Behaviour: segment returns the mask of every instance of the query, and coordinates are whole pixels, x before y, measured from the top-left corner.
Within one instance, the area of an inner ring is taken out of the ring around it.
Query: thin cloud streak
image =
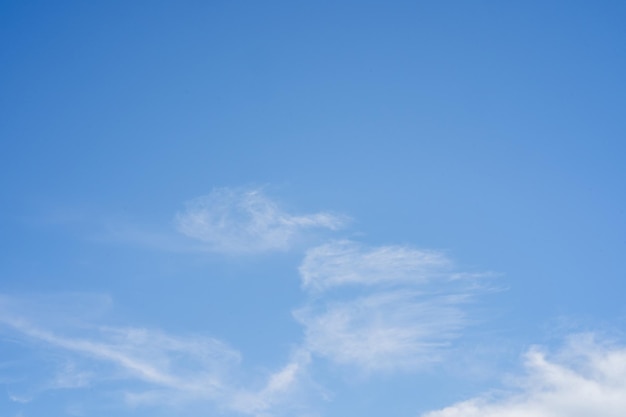
[[[346,218],[325,212],[302,215],[292,215],[282,210],[277,203],[270,199],[259,189],[218,188],[206,196],[194,199],[187,203],[184,211],[178,213],[174,219],[178,231],[188,237],[201,241],[208,250],[224,253],[251,253],[271,251],[284,251],[291,247],[304,230],[313,229],[322,229],[337,230],[346,223]]]
[[[622,417],[626,408],[626,347],[601,343],[591,334],[573,335],[566,346],[554,356],[537,347],[533,347],[525,354],[524,363],[526,374],[516,378],[516,389],[499,395],[489,394],[453,405],[440,410],[423,414],[422,417],[587,417],[591,416],[614,417]]]
[[[83,324],[79,326],[65,328],[62,335],[57,324],[55,332],[32,323],[38,318],[23,317],[23,304],[31,304],[27,298],[13,300],[9,297],[2,297],[3,304],[0,313],[0,320],[5,332],[9,329],[27,345],[41,352],[55,350],[62,353],[60,372],[38,390],[71,389],[95,386],[100,382],[106,381],[109,386],[114,379],[121,390],[125,403],[131,406],[181,406],[202,405],[259,417],[285,415],[283,410],[306,407],[295,400],[305,397],[302,386],[308,379],[307,374],[311,356],[306,351],[298,350],[284,367],[268,375],[266,383],[259,388],[247,388],[245,381],[241,381],[241,354],[217,339],[194,337],[175,337],[156,330],[124,327],[94,327]],[[136,382],[144,382],[143,389],[137,387]],[[16,402],[25,397],[12,395]],[[132,390],[126,389],[126,382],[131,383]],[[66,336],[78,332],[81,336]],[[107,363],[112,367],[102,367]]]
[[[225,362],[239,362],[239,354],[214,339],[199,340],[191,340],[175,339],[157,332],[133,328],[108,328],[100,332],[102,340],[93,340],[60,336],[32,325],[25,320],[4,318],[2,322],[25,336],[59,348],[113,364],[126,372],[129,378],[135,378],[145,382],[179,390],[204,392],[208,393],[220,389],[219,374],[210,368],[217,368],[217,364]],[[171,354],[180,354],[203,365],[201,372],[182,369],[172,369]]]

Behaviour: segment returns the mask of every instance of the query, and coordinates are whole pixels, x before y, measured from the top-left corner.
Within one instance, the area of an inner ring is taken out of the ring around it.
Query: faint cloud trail
[[[57,324],[53,326],[63,328],[65,336],[32,323],[38,321],[37,311],[31,311],[31,317],[24,317],[25,310],[21,304],[32,305],[28,298],[14,299],[1,295],[0,323],[6,329],[10,329],[25,342],[39,351],[55,349],[62,353],[62,373],[38,390],[68,389],[95,385],[99,382],[116,380],[127,404],[133,406],[185,406],[195,404],[211,405],[216,408],[259,417],[275,416],[276,409],[297,409],[303,407],[296,399],[307,395],[303,386],[307,384],[310,354],[303,350],[297,350],[283,367],[267,375],[265,384],[255,388],[248,388],[246,382],[233,377],[240,374],[241,354],[219,340],[208,338],[172,336],[156,330],[122,327],[94,327],[82,322],[77,326]],[[33,398],[11,394],[11,401],[25,403]],[[143,388],[136,386],[137,380],[145,383]],[[47,308],[52,307],[52,297],[49,297]],[[125,388],[125,382],[130,383],[131,388]],[[98,372],[85,372],[91,368]],[[112,368],[102,367],[108,363]],[[83,367],[74,366],[79,362]]]

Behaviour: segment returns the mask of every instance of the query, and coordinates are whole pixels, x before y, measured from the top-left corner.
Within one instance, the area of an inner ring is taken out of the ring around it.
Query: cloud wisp
[[[345,239],[309,249],[299,269],[303,288],[311,295],[308,304],[294,312],[295,318],[304,326],[305,344],[310,351],[337,364],[353,366],[366,372],[383,371],[413,370],[441,360],[447,348],[469,322],[465,307],[475,293],[470,284],[476,277],[455,272],[452,261],[440,252],[420,250],[406,246],[389,246],[369,247]]]
[[[439,277],[448,272],[453,263],[439,251],[421,250],[405,246],[384,246],[368,248],[353,241],[341,240],[328,243],[308,250],[299,270],[304,288],[310,291],[323,291],[337,286],[354,285],[361,285],[370,286],[380,284],[395,284],[399,283],[420,284]]]
[[[88,336],[79,337],[61,335],[38,327],[25,320],[5,317],[1,322],[20,334],[38,343],[42,342],[53,348],[100,362],[109,364],[113,366],[110,373],[120,379],[132,379],[179,391],[193,392],[210,397],[215,396],[222,388],[221,377],[225,364],[237,364],[240,354],[215,339],[203,338],[174,338],[158,331],[138,328],[98,328]],[[80,374],[77,369],[65,369],[64,379],[76,379]],[[176,358],[185,358],[178,363],[173,360]]]
[[[120,400],[131,406],[170,406],[183,407],[197,404],[253,416],[283,415],[281,411],[292,407],[290,403],[300,395],[300,387],[306,379],[309,356],[306,352],[295,353],[285,366],[273,373],[266,375],[266,383],[258,387],[250,387],[241,368],[241,354],[216,338],[176,336],[157,330],[133,327],[92,326],[87,323],[52,324],[50,318],[37,318],[37,312],[25,316],[23,304],[32,304],[28,299],[12,300],[8,297],[0,297],[0,330],[25,345],[33,348],[44,357],[51,357],[46,352],[55,352],[57,373],[40,384],[31,397],[42,391],[94,387],[101,383],[116,387],[115,391],[122,394]],[[11,394],[12,401],[21,402],[19,394]],[[35,322],[46,323],[43,327]]]
[[[211,251],[223,253],[252,253],[287,250],[294,244],[303,231],[311,229],[322,229],[337,230],[345,224],[347,218],[326,212],[301,215],[295,215],[285,212],[277,203],[270,199],[259,189],[217,188],[206,196],[197,198],[187,203],[185,209],[176,215],[175,222],[178,231],[188,237],[199,240]]]
[[[525,375],[515,378],[515,386],[512,390],[493,394],[489,394],[453,405],[440,410],[427,413],[421,417],[587,417],[591,416],[614,417],[622,417],[626,408],[626,347],[601,343],[591,334],[573,335],[564,348],[553,356],[537,346],[529,349],[524,358]]]
[[[275,415],[278,408],[287,415],[300,415],[295,411],[307,409],[302,399],[310,396],[307,391],[314,386],[308,375],[309,366],[311,362],[310,353],[302,349],[295,351],[290,360],[285,366],[268,376],[264,385],[256,390],[243,390],[233,394],[229,407],[241,413],[261,417],[271,417]]]
[[[414,369],[441,360],[443,351],[457,335],[465,323],[465,314],[459,306],[459,300],[454,297],[442,297],[438,299],[421,299],[419,294],[407,291],[396,291],[372,295],[346,301],[326,304],[319,308],[309,306],[296,312],[296,317],[305,327],[306,344],[310,350],[337,363],[345,365],[354,365],[366,371],[389,371]]]

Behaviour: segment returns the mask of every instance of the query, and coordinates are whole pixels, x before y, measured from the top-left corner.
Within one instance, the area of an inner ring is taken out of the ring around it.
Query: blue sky
[[[127,416],[378,417],[546,417],[621,416],[626,406],[625,208],[626,5],[617,1],[434,2],[420,1],[125,2],[7,1],[0,3],[0,396],[0,415],[9,417],[68,416]]]

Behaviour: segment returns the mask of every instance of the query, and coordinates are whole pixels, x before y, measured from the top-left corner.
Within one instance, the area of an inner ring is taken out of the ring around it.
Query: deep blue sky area
[[[576,409],[556,408],[540,392],[507,385],[512,374],[541,379],[542,365],[532,365],[532,346],[540,345],[547,361],[564,369],[586,369],[624,348],[626,273],[626,3],[619,1],[156,1],[57,2],[3,0],[0,5],[0,408],[9,417],[131,415],[211,415],[267,417],[403,416],[412,417],[508,417],[520,410],[559,417],[614,416],[621,406],[593,397]],[[556,399],[581,398],[573,387],[547,384]],[[483,396],[497,388],[524,394],[496,400]],[[481,406],[475,415],[463,402],[473,398]]]

